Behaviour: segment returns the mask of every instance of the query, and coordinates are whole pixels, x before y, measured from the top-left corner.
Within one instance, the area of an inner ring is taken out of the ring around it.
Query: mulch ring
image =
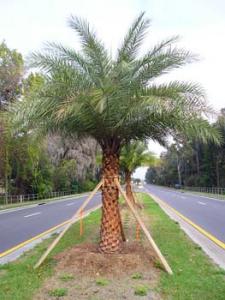
[[[126,242],[123,246],[120,253],[116,254],[102,254],[97,251],[97,246],[92,244],[83,244],[72,248],[55,256],[57,263],[54,271],[54,275],[46,280],[38,293],[31,299],[36,300],[49,300],[53,299],[76,300],[118,300],[122,299],[133,300],[141,299],[146,300],[157,300],[162,299],[158,293],[154,289],[158,283],[160,270],[154,267],[154,258],[151,249],[145,248],[142,244],[135,242]],[[52,292],[62,289],[66,291],[65,295],[61,297],[54,296]],[[136,289],[145,289],[146,295],[136,295]],[[69,280],[61,280],[64,278]]]
[[[147,271],[151,273],[153,269],[155,259],[152,251],[150,247],[145,247],[138,242],[127,242],[123,244],[120,253],[114,254],[103,254],[99,252],[96,245],[92,244],[84,244],[74,247],[59,254],[54,257],[58,262],[56,269],[60,271],[62,270],[66,271],[67,269],[71,272],[74,272],[80,276],[91,276],[95,275],[122,278],[120,277],[127,276],[135,272]]]
[[[154,289],[157,285],[160,275],[160,269],[157,267],[155,254],[142,233],[139,241],[135,241],[136,221],[125,206],[121,208],[121,213],[124,225],[125,235],[130,240],[122,244],[120,253],[112,254],[103,254],[98,251],[98,246],[93,243],[84,243],[70,248],[59,254],[55,255],[56,265],[54,269],[54,274],[51,278],[47,278],[43,285],[36,295],[31,300],[48,300],[52,299],[75,300],[118,300],[122,299],[133,300],[141,299],[146,300],[157,300],[162,298]],[[62,297],[53,296],[51,292],[58,289],[65,289],[67,293]],[[150,217],[142,209],[139,212],[146,225],[150,223]],[[136,290],[139,288],[147,291],[145,295],[140,296],[136,295]],[[67,278],[69,274],[70,280],[62,280],[62,278]]]

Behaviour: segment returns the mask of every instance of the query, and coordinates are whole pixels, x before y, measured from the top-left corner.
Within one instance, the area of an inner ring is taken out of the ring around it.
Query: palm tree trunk
[[[119,209],[119,202],[118,204],[119,193],[118,189],[115,183],[115,178],[119,176],[119,152],[107,147],[108,148],[103,148],[103,162],[102,173],[104,181],[102,189],[102,215],[100,235],[100,241],[99,248],[101,252],[108,253],[112,253],[120,251],[121,242],[125,239],[123,232],[121,219]]]
[[[125,175],[126,191],[126,195],[134,205],[135,201],[132,190],[131,183],[131,172],[127,170],[125,171]]]

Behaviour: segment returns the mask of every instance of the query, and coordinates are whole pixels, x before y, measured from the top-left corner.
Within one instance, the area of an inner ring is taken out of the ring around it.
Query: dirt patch
[[[85,244],[75,247],[54,257],[58,262],[55,270],[54,275],[51,279],[46,281],[44,285],[37,295],[32,299],[39,300],[59,299],[49,294],[53,291],[59,289],[64,289],[68,292],[60,299],[73,300],[103,300],[107,299],[111,300],[130,299],[160,299],[154,288],[158,280],[160,271],[154,267],[154,256],[150,249],[146,249],[143,245],[138,242],[128,242],[123,245],[120,254],[102,254],[97,251],[97,246],[92,244]],[[146,296],[139,296],[135,295],[135,290],[140,287],[146,289]]]
[[[94,276],[92,275],[106,276],[114,278],[120,278],[134,272],[145,271],[149,271],[153,268],[154,256],[151,249],[145,247],[138,242],[127,242],[122,245],[121,253],[115,254],[105,254],[99,253],[96,245],[90,244],[86,244],[80,245],[69,250],[59,254],[55,258],[58,262],[56,269],[60,271],[62,270],[67,271],[78,274],[81,276]]]

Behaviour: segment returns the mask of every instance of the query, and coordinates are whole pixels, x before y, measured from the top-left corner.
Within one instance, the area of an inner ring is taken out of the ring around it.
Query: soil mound
[[[135,272],[140,272],[146,271],[151,272],[151,269],[153,269],[153,264],[155,259],[150,249],[146,247],[146,248],[139,242],[127,242],[122,245],[120,253],[114,254],[103,254],[99,252],[96,245],[92,244],[84,244],[74,247],[55,256],[54,258],[58,261],[56,269],[60,271],[60,270],[64,270],[64,273],[68,268],[71,274],[71,270],[72,271],[77,274],[87,276],[99,275],[100,276],[102,275],[115,278],[116,277],[126,276]]]

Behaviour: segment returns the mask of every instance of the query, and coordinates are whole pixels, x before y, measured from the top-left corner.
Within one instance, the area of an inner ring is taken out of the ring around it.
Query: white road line
[[[199,201],[197,202],[202,205],[206,205],[206,203]]]
[[[26,218],[34,216],[41,214],[41,212],[38,212],[24,216],[24,218]]]
[[[0,216],[2,214],[9,213],[22,210],[29,208],[32,208],[36,206],[36,204],[31,204],[33,205],[28,205],[20,208],[19,206],[19,208],[15,208],[11,209],[10,208],[8,209],[0,210]]]
[[[70,206],[76,204],[74,203],[68,203],[70,204],[66,204],[66,206]]]

